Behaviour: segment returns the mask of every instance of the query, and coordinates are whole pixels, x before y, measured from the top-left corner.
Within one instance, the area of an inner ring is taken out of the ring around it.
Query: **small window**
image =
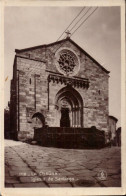
[[[31,84],[31,79],[30,77],[29,83]]]
[[[100,93],[100,90],[98,92],[100,96],[101,91]]]

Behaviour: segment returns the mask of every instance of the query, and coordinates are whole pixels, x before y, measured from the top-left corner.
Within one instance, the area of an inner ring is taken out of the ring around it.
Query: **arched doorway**
[[[39,112],[35,113],[32,117],[32,121],[33,127],[38,128],[40,128],[44,126],[45,124],[45,119],[43,115]]]
[[[59,119],[60,123],[60,127],[83,127],[83,101],[81,95],[73,88],[69,86],[63,88],[57,93],[56,98],[56,108],[59,113],[58,117],[59,116],[60,116]]]
[[[69,112],[69,108],[61,108],[61,116],[60,123],[60,127],[70,127],[70,121]]]

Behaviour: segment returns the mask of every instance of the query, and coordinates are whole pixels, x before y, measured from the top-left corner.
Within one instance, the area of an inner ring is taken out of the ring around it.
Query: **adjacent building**
[[[113,116],[109,116],[109,139],[114,143],[112,144],[116,144],[116,126],[118,119]]]

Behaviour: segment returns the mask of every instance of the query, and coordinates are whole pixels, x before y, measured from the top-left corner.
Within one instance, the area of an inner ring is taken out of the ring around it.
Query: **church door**
[[[61,110],[61,114],[60,127],[70,127],[70,123],[69,112],[69,108],[62,108]]]

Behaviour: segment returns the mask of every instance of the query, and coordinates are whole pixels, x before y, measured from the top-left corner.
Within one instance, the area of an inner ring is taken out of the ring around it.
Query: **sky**
[[[18,7],[14,7],[5,7],[4,14],[4,76],[6,81],[5,84],[5,102],[4,106],[6,107],[10,98],[10,80],[12,79],[13,65],[15,53],[15,49],[21,49],[50,43],[55,42],[70,23],[82,9],[82,7]],[[117,127],[121,126],[120,120],[121,112],[121,55],[120,14],[120,7],[99,7],[75,33],[71,38],[74,41],[95,59],[103,66],[110,71],[109,86],[109,115],[115,116],[118,120]],[[92,6],[92,10],[96,9]],[[65,38],[63,36],[61,39]]]

